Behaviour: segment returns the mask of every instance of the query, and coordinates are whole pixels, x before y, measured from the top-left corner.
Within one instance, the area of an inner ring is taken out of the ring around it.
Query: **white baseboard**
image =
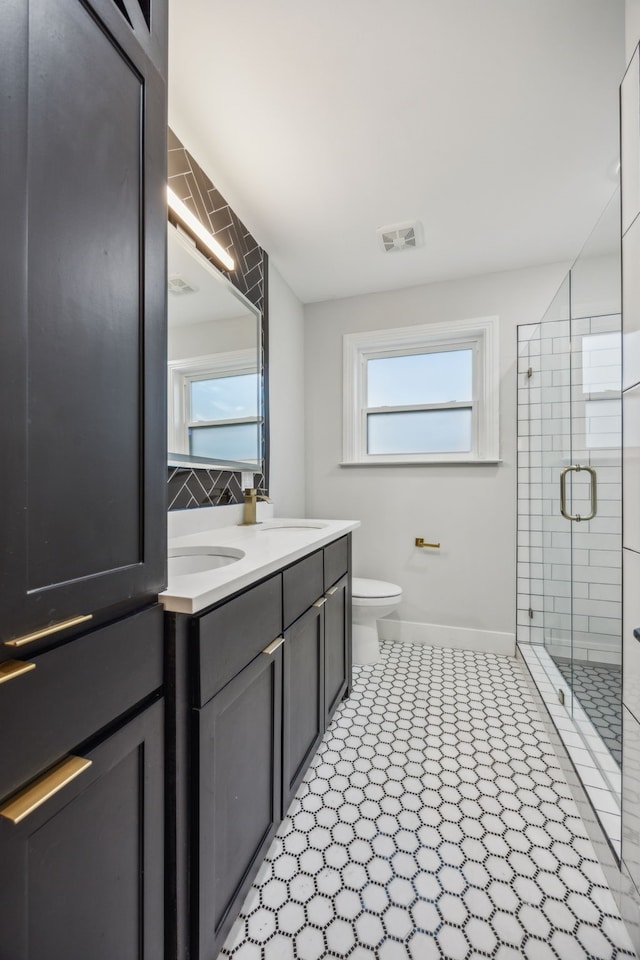
[[[436,624],[404,621],[384,618],[378,621],[378,632],[381,639],[407,643],[430,645],[441,648],[449,648],[492,653],[511,657],[515,656],[515,634]]]

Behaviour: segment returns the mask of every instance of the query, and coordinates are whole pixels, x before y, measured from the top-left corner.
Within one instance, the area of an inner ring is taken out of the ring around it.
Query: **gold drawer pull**
[[[273,641],[266,647],[262,651],[263,654],[270,655],[274,654],[277,649],[285,642],[285,636],[277,638]]]
[[[93,614],[77,616],[57,624],[5,642],[5,646],[16,647],[20,647],[36,640],[67,629],[92,619]]]
[[[36,664],[31,662],[9,660],[0,664],[0,685],[20,676],[36,668]]]
[[[0,816],[15,824],[19,823],[40,806],[62,789],[86,769],[92,765],[92,761],[85,758],[71,755],[61,762],[52,769],[16,795],[0,808]]]
[[[320,608],[323,607],[326,602],[326,597],[322,597],[313,603],[312,606],[316,608]]]
[[[339,587],[333,586],[326,591],[325,597],[329,597],[334,595],[337,591]]]

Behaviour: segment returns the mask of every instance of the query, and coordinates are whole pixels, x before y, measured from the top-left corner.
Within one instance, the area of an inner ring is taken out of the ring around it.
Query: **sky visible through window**
[[[389,454],[452,453],[469,452],[471,448],[472,413],[470,408],[459,408],[451,410],[441,410],[395,413],[368,414],[368,454]]]
[[[369,408],[418,404],[434,404],[471,401],[473,396],[473,354],[471,349],[455,350],[375,359],[367,361],[367,404]],[[404,455],[428,453],[453,453],[470,452],[472,448],[472,411],[470,407],[449,410],[405,411],[378,413],[370,412],[367,417],[367,453],[375,455]]]
[[[472,400],[473,353],[471,349],[457,350],[372,359],[367,362],[367,407],[442,403]]]
[[[227,377],[221,377],[191,381],[190,390],[191,422],[227,420],[258,416],[258,374],[244,374]]]
[[[193,427],[189,429],[189,446],[191,455],[206,457],[213,459],[244,461],[256,461],[258,457],[258,423],[247,423],[246,424]]]

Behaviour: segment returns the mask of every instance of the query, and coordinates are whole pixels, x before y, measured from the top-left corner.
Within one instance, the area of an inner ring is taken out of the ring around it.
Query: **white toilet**
[[[362,578],[353,578],[352,589],[353,664],[366,665],[377,663],[380,655],[377,620],[395,610],[402,598],[402,590],[400,586],[389,582]]]

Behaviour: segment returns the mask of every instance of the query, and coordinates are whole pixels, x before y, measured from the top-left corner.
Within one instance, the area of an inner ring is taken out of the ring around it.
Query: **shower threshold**
[[[568,754],[578,774],[599,821],[618,859],[621,855],[621,772],[618,764],[605,742],[576,697],[572,696],[571,690],[558,666],[542,644],[519,643],[518,647]],[[560,702],[559,691],[564,691],[564,703]]]

